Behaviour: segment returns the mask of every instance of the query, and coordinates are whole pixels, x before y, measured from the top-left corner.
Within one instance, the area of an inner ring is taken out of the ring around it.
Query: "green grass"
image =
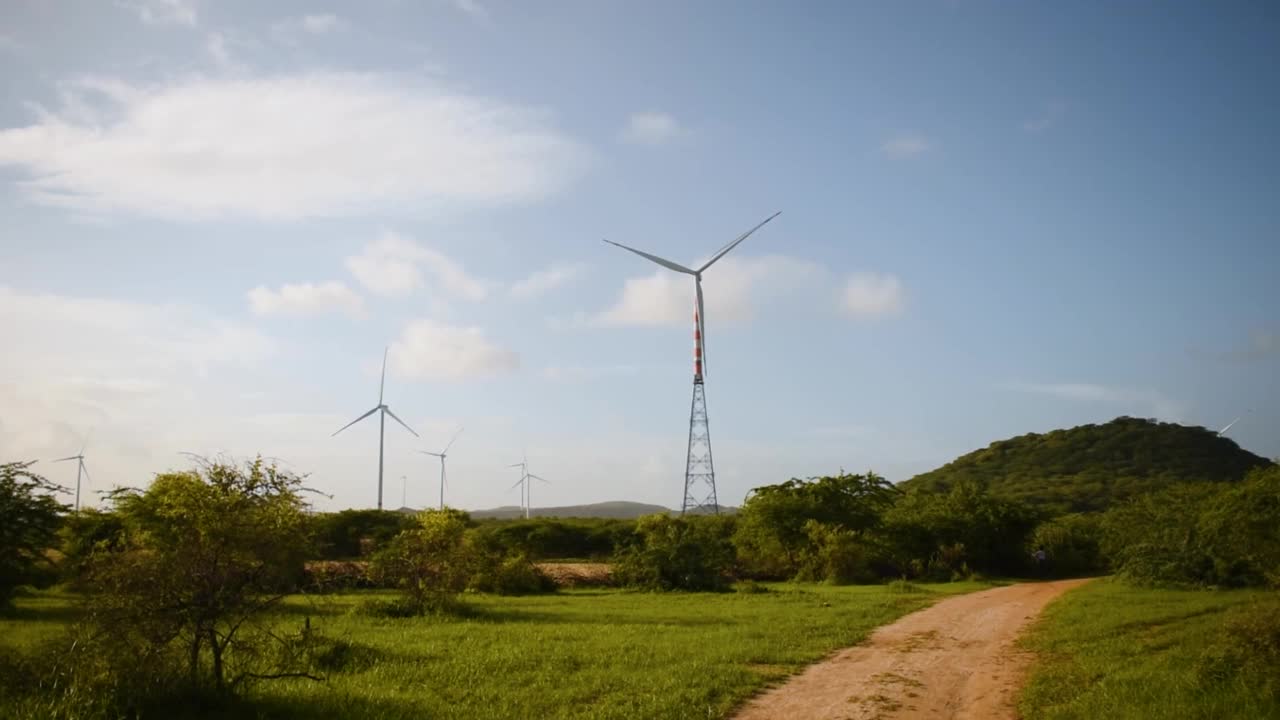
[[[1023,642],[1040,655],[1020,699],[1020,709],[1026,720],[1082,718],[1107,718],[1113,720],[1263,718],[1280,718],[1280,701],[1261,692],[1256,684],[1244,681],[1205,682],[1197,675],[1197,666],[1213,646],[1221,644],[1225,618],[1267,597],[1266,591],[1209,591],[1138,589],[1113,580],[1098,580],[1068,593],[1050,606]]]
[[[326,636],[353,643],[352,661],[320,683],[297,679],[260,684],[253,699],[266,716],[319,718],[723,718],[751,694],[835,650],[861,641],[873,628],[948,595],[981,589],[979,583],[957,583],[896,590],[881,586],[770,585],[769,593],[651,594],[611,590],[569,591],[554,595],[517,598],[468,596],[465,616],[412,619],[379,618],[352,612],[360,603],[380,593],[349,594],[320,599],[291,597],[281,611],[281,623],[300,626],[305,616]],[[49,635],[69,619],[70,596],[42,595],[18,600],[20,619],[0,625],[0,644],[27,645]]]

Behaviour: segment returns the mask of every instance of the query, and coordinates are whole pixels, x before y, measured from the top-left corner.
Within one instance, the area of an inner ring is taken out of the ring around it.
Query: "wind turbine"
[[[695,320],[694,385],[691,409],[684,499],[681,512],[710,508],[715,514],[719,512],[705,401],[704,376],[707,365],[707,355],[705,349],[705,314],[702,285],[702,275],[711,266],[757,230],[778,216],[778,211],[719,250],[706,262],[695,270],[671,261],[606,239],[604,242],[634,253],[670,270],[693,276],[695,281]],[[707,487],[700,493],[697,488],[700,484]]]
[[[87,446],[88,438],[86,437],[78,454],[54,460],[53,462],[60,462],[73,460],[77,460],[77,473],[75,503],[75,511],[79,512],[80,506],[81,480],[82,476],[87,479],[89,475],[84,462],[85,457],[83,453]]]
[[[407,430],[416,437],[421,437],[402,420],[396,416],[384,402],[385,376],[387,351],[385,348],[383,361],[378,405],[341,428],[330,436],[335,436],[376,412],[380,414],[378,480],[378,491],[377,510],[383,510],[383,482],[385,419],[388,414]]]
[[[440,509],[443,510],[444,506],[444,500],[445,476],[446,472],[445,468],[447,455],[449,449],[460,434],[464,428],[459,427],[454,436],[444,448],[439,453],[424,450],[419,452],[424,454],[437,457],[440,461]]]
[[[521,462],[508,466],[521,468],[521,479],[510,488],[511,489],[521,485],[521,496],[525,519],[530,518],[531,494],[531,488],[532,484],[530,481],[535,479],[549,485],[550,482],[541,477],[528,472],[527,467],[527,458]]]
[[[1216,433],[1219,437],[1223,436],[1226,432],[1240,420],[1244,416],[1239,416],[1233,420]],[[1253,411],[1250,409],[1245,412],[1250,413]]]

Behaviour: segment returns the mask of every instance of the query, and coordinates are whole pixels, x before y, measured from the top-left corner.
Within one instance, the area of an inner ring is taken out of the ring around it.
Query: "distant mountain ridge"
[[[942,492],[959,481],[983,482],[992,493],[1058,512],[1102,510],[1118,501],[1180,482],[1240,480],[1250,469],[1272,465],[1271,461],[1240,448],[1234,441],[1206,428],[1122,416],[1107,423],[1083,425],[1042,434],[1032,433],[992,443],[988,447],[970,452],[937,469],[916,476],[899,484],[899,488]]]
[[[597,503],[556,507],[530,508],[531,517],[633,519],[647,514],[679,512],[663,506],[627,501],[609,501]],[[523,510],[516,506],[505,506],[496,508],[470,511],[471,517],[477,519],[512,519],[523,517]]]

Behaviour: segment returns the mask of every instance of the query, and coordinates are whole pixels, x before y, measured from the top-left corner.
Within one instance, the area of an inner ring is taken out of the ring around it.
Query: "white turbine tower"
[[[82,475],[87,480],[89,475],[84,461],[85,457],[83,453],[87,446],[88,439],[87,436],[78,454],[54,460],[53,462],[60,462],[73,460],[77,460],[77,474],[75,500],[75,511],[79,512],[80,506],[81,484]]]
[[[335,436],[364,419],[375,413],[380,413],[378,479],[378,489],[377,510],[383,510],[383,482],[385,419],[388,414],[416,437],[421,437],[402,420],[396,416],[384,402],[385,376],[387,352],[384,348],[384,357],[383,361],[378,405],[341,428],[330,437]]]
[[[671,270],[693,276],[695,281],[695,340],[693,394],[691,409],[684,498],[681,513],[708,509],[718,514],[719,510],[705,401],[704,374],[707,364],[705,345],[705,315],[702,286],[702,274],[716,262],[761,227],[778,216],[778,211],[722,248],[698,269],[692,269],[654,255],[608,240],[603,241],[629,251]]]
[[[510,489],[521,486],[521,500],[525,519],[530,518],[531,496],[531,480],[537,480],[547,484],[551,484],[546,479],[528,472],[527,467],[527,458],[520,463],[513,464],[508,467],[517,467],[521,468],[521,478]]]
[[[444,491],[446,482],[445,478],[446,474],[446,460],[448,451],[463,429],[459,427],[452,439],[448,443],[440,452],[420,451],[421,453],[439,458],[440,462],[440,509],[443,510],[444,506]]]

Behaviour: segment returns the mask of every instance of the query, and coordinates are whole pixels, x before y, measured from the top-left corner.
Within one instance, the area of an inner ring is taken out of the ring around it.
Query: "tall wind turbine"
[[[705,315],[702,286],[702,274],[716,262],[761,227],[778,216],[777,212],[741,235],[718,251],[698,269],[692,269],[654,255],[608,240],[604,242],[629,251],[671,270],[693,276],[695,281],[695,340],[693,394],[691,406],[684,499],[682,505],[682,513],[709,509],[715,513],[719,512],[705,400],[704,378],[707,362],[705,347]]]
[[[384,402],[385,376],[387,353],[385,348],[383,361],[378,405],[341,428],[330,437],[335,436],[364,419],[375,413],[380,413],[378,477],[378,489],[377,510],[383,510],[383,486],[384,452],[385,418],[389,415],[407,430],[416,437],[421,437],[402,420],[396,416]]]
[[[459,427],[454,436],[444,448],[439,453],[424,450],[420,451],[424,454],[437,457],[440,461],[440,509],[443,510],[444,506],[444,494],[446,469],[445,468],[446,464],[447,452],[464,428]]]
[[[546,484],[550,484],[548,481],[541,477],[528,472],[527,467],[527,458],[520,463],[513,464],[508,467],[517,467],[521,468],[521,479],[510,488],[521,487],[521,496],[525,519],[530,518],[531,496],[531,480],[537,480]]]
[[[77,473],[75,503],[75,511],[79,512],[80,506],[81,482],[82,475],[87,480],[89,476],[84,460],[85,460],[84,451],[87,446],[87,436],[78,454],[54,460],[53,462],[60,462],[73,460],[77,460]]]

